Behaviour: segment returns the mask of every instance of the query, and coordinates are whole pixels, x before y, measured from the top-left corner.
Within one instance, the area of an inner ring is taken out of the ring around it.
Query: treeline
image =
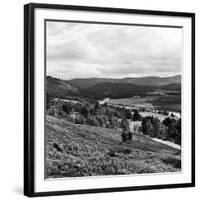
[[[50,115],[54,116],[58,118],[63,118],[67,120],[76,124],[87,124],[89,125],[102,127],[109,128],[124,128],[124,126],[129,127],[128,120],[128,119],[132,119],[133,117],[131,113],[128,109],[123,108],[113,107],[105,105],[101,105],[97,102],[91,101],[80,101],[79,103],[75,103],[56,101],[49,101],[49,103],[47,107],[47,114]]]
[[[181,119],[176,120],[175,118],[171,118],[169,117],[165,118],[162,122],[157,118],[154,118],[153,116],[149,116],[142,119],[141,130],[144,135],[148,135],[151,137],[157,138],[165,140],[171,141],[177,144],[181,144]]]

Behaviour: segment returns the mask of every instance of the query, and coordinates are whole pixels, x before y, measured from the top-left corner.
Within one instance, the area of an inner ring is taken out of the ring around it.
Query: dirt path
[[[166,145],[172,147],[176,149],[181,150],[181,146],[177,144],[173,143],[169,141],[165,141],[157,138],[152,138],[148,137],[151,139],[155,141]]]
[[[159,143],[161,143],[176,149],[179,150],[181,150],[181,146],[177,144],[173,143],[169,141],[164,140],[156,138],[154,138],[147,136],[143,135],[146,137],[150,139]],[[141,126],[141,122],[140,121],[136,122],[130,121],[129,123],[130,131],[133,132],[134,132],[134,125],[138,125]]]

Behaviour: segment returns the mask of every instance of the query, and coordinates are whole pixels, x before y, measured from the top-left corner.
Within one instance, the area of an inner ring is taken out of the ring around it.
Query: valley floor
[[[160,173],[167,172],[177,172],[181,170],[181,154],[180,150],[175,149],[164,144],[162,144],[144,136],[139,134],[133,134],[133,140],[129,143],[122,143],[120,130],[114,129],[74,124],[70,122],[47,115],[46,128],[46,178],[78,177],[83,176],[117,175],[130,174]]]

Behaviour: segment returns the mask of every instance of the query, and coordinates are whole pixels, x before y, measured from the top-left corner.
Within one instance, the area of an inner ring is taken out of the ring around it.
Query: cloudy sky
[[[47,75],[64,79],[99,77],[121,78],[128,77],[155,76],[171,76],[180,74],[181,69],[182,30],[179,28],[166,28],[156,27],[134,26],[111,25],[99,24],[74,23],[64,22],[49,22],[47,24]]]

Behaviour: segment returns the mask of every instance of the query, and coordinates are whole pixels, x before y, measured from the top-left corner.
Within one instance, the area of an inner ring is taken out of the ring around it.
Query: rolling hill
[[[181,75],[176,75],[178,76],[166,77],[159,77],[153,76],[149,77],[131,78],[116,79],[108,78],[82,78],[69,80],[70,83],[79,87],[80,88],[86,88],[94,86],[94,85],[106,82],[107,83],[126,83],[138,85],[143,86],[147,85],[148,86],[161,86],[171,84],[180,84],[181,82]]]
[[[63,98],[69,95],[75,95],[75,96],[79,94],[80,92],[78,87],[70,83],[70,82],[55,78],[48,76],[47,75],[46,82],[46,86],[47,94],[53,97],[56,97]]]
[[[145,95],[146,93],[153,92],[159,89],[160,90],[170,91],[181,92],[181,87],[180,83],[172,83],[175,82],[179,82],[180,76],[164,78],[156,77],[135,78],[117,79],[97,79],[99,78],[91,79],[77,79],[73,81],[67,81],[52,77],[48,76],[46,83],[47,90],[47,94],[53,97],[62,98],[69,96],[77,96],[88,97],[96,99],[99,99],[107,97],[114,98],[126,98],[131,97],[137,95]],[[91,85],[89,88],[85,86]],[[135,81],[138,84],[134,84]],[[165,84],[170,83],[171,84]]]
[[[114,83],[107,82],[103,83],[100,83],[95,85],[91,87],[82,89],[82,92],[89,95],[93,95],[98,98],[106,97],[115,98],[121,98],[130,97],[139,94],[147,92],[150,92],[154,90],[154,87],[142,86],[137,85],[128,83]]]
[[[171,91],[176,91],[181,92],[181,84],[171,83],[173,84],[164,85],[156,87],[159,89]]]
[[[148,173],[169,172],[181,171],[181,156],[180,151],[152,140],[140,134],[133,134],[133,141],[130,143],[121,143],[120,131],[115,129],[97,127],[86,125],[73,124],[73,123],[47,115],[46,128],[46,152],[47,158],[46,162],[47,170],[47,178],[54,178],[86,176],[115,175]]]

